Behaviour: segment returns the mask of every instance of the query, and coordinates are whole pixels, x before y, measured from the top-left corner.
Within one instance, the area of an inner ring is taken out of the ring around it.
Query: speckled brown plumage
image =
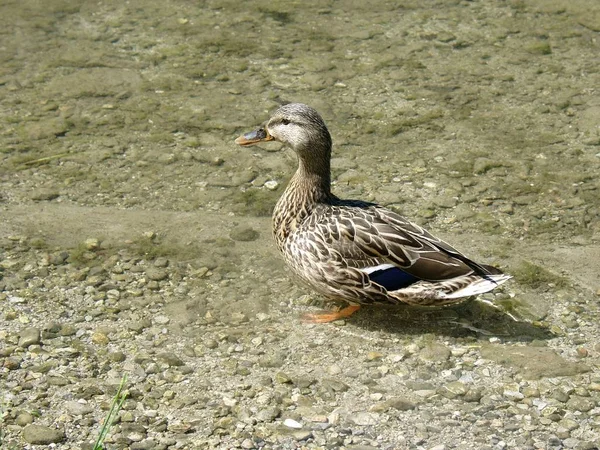
[[[460,302],[464,299],[493,289],[510,278],[498,269],[472,261],[450,245],[392,211],[375,204],[353,200],[341,200],[330,192],[330,178],[331,138],[323,121],[315,110],[303,104],[295,103],[280,107],[265,126],[238,138],[236,143],[245,146],[275,139],[291,147],[298,154],[299,166],[284,193],[277,203],[273,215],[273,232],[276,243],[286,262],[299,277],[328,299],[339,304],[362,305],[379,303],[392,304],[402,303],[425,306],[436,306]]]

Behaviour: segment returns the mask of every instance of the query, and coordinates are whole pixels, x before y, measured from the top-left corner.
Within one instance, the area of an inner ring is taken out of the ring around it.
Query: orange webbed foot
[[[328,323],[337,320],[349,317],[358,310],[360,309],[360,305],[350,305],[337,311],[319,313],[311,314],[307,314],[303,316],[303,321],[309,323]]]

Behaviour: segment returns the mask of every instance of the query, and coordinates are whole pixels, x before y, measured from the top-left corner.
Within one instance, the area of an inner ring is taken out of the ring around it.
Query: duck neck
[[[328,152],[313,152],[313,157],[309,159],[300,156],[298,169],[290,181],[284,193],[277,203],[273,215],[273,230],[275,239],[280,247],[283,245],[288,235],[296,229],[312,212],[316,205],[329,202],[334,198],[331,193],[330,158],[330,146]],[[314,155],[324,154],[322,158],[314,158]]]

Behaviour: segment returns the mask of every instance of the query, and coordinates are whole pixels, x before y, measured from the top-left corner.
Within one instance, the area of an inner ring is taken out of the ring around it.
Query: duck
[[[286,263],[294,274],[336,307],[332,310],[304,316],[309,322],[324,323],[349,317],[362,306],[381,304],[432,307],[456,304],[496,288],[512,277],[493,266],[476,262],[428,231],[386,207],[368,201],[341,199],[331,191],[331,169],[332,137],[322,117],[314,108],[302,103],[288,103],[278,108],[264,125],[240,136],[235,140],[236,144],[245,147],[276,140],[296,152],[298,163],[297,169],[275,206],[272,217],[272,228],[274,240]]]

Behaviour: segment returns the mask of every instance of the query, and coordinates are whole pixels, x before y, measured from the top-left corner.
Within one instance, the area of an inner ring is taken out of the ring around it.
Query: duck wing
[[[369,275],[372,281],[378,282],[375,277],[379,276],[382,285],[391,288],[391,282],[383,277],[390,278],[401,284],[411,282],[406,277],[413,278],[412,282],[420,280],[431,281],[442,281],[473,274],[483,276],[502,273],[495,268],[478,264],[468,258],[447,243],[434,236],[419,226],[410,222],[401,216],[385,208],[373,204],[358,202],[340,202],[340,205],[323,205],[313,211],[310,227],[328,249],[332,258],[343,260],[348,267],[356,268]]]

